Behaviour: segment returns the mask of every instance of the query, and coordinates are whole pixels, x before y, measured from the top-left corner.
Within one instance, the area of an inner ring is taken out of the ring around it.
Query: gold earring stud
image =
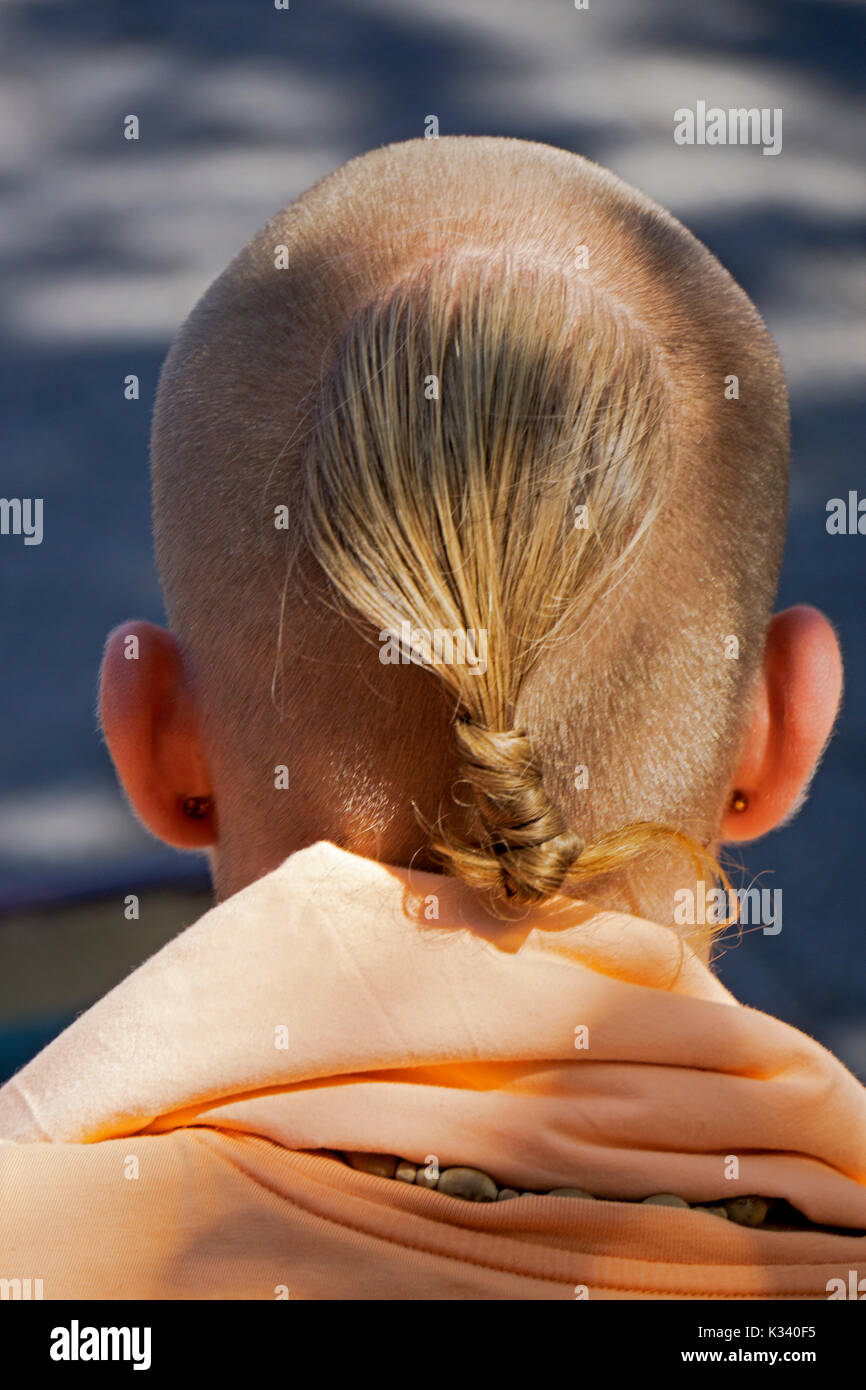
[[[192,819],[203,819],[213,812],[213,799],[208,796],[191,796],[184,799],[182,803],[182,810],[184,815]]]
[[[730,800],[730,809],[735,812],[739,813],[744,812],[747,808],[749,803],[747,795],[742,790],[735,790],[732,794]]]

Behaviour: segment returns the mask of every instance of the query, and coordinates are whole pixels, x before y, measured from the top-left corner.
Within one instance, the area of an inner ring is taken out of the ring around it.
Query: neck
[[[293,832],[276,838],[247,834],[241,840],[230,836],[210,856],[216,901],[223,901],[279,867],[291,855],[323,839],[361,857],[394,866],[435,873],[441,871],[427,849],[425,838],[419,827],[363,829],[308,822],[294,826]],[[678,863],[668,862],[663,872],[642,873],[640,867],[601,882],[590,892],[581,892],[581,898],[598,904],[600,910],[620,912],[665,925],[679,934],[698,958],[708,965],[712,948],[712,933],[698,912],[696,921],[681,923],[674,916],[684,888],[701,899],[694,865],[687,859]]]

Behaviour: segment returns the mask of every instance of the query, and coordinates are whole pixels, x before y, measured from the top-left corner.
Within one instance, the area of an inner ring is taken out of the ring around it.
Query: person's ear
[[[171,633],[146,621],[131,621],[115,629],[108,638],[102,666],[100,689],[100,715],[105,737],[118,775],[138,816],[155,835],[175,847],[201,849],[216,842],[216,828],[211,785],[200,735],[195,698],[177,642]]]
[[[722,839],[731,843],[760,837],[789,819],[800,808],[830,734],[839,708],[842,686],[842,661],[838,642],[831,624],[818,610],[800,605],[774,616],[768,630],[763,666],[756,693],[751,723],[730,791],[731,797],[722,825]]]

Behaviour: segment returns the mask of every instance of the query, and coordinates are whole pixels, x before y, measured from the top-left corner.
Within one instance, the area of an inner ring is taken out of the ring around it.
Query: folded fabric
[[[700,1212],[631,1205],[625,1201],[665,1191],[705,1204],[749,1193],[786,1199],[817,1224],[866,1230],[866,1090],[825,1048],[796,1029],[737,1002],[670,928],[561,899],[504,924],[456,880],[381,865],[322,842],[302,851],[187,929],[94,1006],[0,1090],[0,1259],[51,1269],[45,1297],[272,1297],[278,1284],[297,1297],[571,1297],[579,1284],[593,1297],[827,1297],[830,1280],[866,1271],[866,1237],[746,1230]],[[330,1155],[342,1149],[392,1153],[417,1163],[472,1166],[521,1191],[577,1185],[610,1200],[597,1202],[535,1196],[484,1206],[348,1169]],[[97,1247],[82,1254],[81,1213],[90,1211],[99,1233]]]

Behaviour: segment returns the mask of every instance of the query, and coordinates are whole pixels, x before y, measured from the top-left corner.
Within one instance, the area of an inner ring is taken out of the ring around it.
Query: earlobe
[[[772,827],[767,823],[767,803],[762,806],[760,800],[764,783],[771,736],[771,717],[770,696],[765,665],[760,675],[753,698],[752,712],[745,741],[737,766],[733,785],[730,790],[722,824],[722,838],[727,842],[736,842],[759,837]]]
[[[841,698],[842,666],[838,642],[830,622],[818,611],[808,606],[799,606],[774,616],[768,632],[763,667],[755,697],[752,720],[737,768],[722,825],[722,840],[733,842],[758,838],[788,820],[802,803],[813,774],[832,731]]]
[[[211,786],[200,736],[195,698],[177,642],[171,633],[143,620],[123,624],[109,636],[103,661],[100,688],[100,715],[105,736],[117,773],[138,816],[157,837],[178,848],[204,848],[216,842],[216,823]],[[198,805],[195,815],[187,808],[194,802]]]

